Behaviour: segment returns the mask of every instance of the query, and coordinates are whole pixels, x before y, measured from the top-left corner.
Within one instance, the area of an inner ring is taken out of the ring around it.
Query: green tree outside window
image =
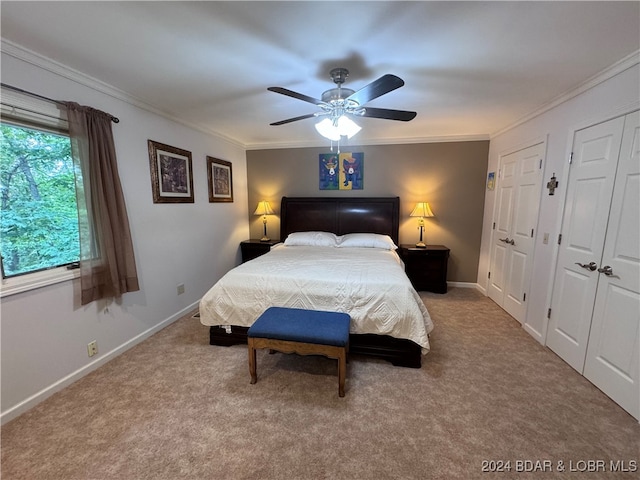
[[[2,123],[0,129],[0,246],[5,276],[9,277],[73,263],[79,261],[78,213],[76,203],[75,182],[69,137],[36,129]]]

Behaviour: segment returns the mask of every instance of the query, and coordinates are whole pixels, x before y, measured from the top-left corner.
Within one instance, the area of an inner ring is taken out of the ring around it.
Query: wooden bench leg
[[[251,379],[250,384],[254,384],[257,382],[256,363],[256,350],[254,346],[252,338],[248,338],[248,355],[249,367]]]
[[[345,388],[346,366],[346,347],[340,350],[338,358],[338,366],[339,388],[339,397],[345,397]]]
[[[257,381],[257,373],[256,348],[268,348],[270,352],[297,353],[303,355],[322,355],[338,360],[339,397],[345,397],[346,364],[347,365],[348,344],[343,347],[287,341],[257,337],[248,337],[247,341],[248,347],[248,360],[251,379],[250,383],[254,385]]]

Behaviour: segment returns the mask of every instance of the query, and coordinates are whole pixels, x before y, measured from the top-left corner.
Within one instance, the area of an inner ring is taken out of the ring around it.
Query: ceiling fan
[[[400,78],[391,74],[386,74],[357,91],[341,87],[350,73],[346,68],[335,68],[330,71],[330,75],[337,87],[328,90],[323,93],[320,100],[282,87],[268,87],[269,91],[289,96],[319,106],[321,111],[287,119],[269,124],[275,126],[315,117],[324,117],[326,118],[315,126],[321,134],[329,139],[339,141],[341,135],[345,135],[350,138],[361,129],[347,117],[348,115],[402,121],[409,121],[416,117],[416,112],[399,110],[365,107],[366,103],[403,86],[405,82]]]

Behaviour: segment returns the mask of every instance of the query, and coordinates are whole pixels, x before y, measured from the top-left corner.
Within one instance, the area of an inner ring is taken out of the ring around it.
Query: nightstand
[[[241,242],[241,246],[242,260],[243,263],[260,256],[268,252],[272,246],[280,242],[279,240],[262,241],[258,239],[249,239]]]
[[[421,248],[417,247],[413,244],[401,244],[398,252],[405,264],[405,270],[415,289],[430,291],[437,293],[447,293],[447,267],[450,249],[442,245],[429,245],[425,248]]]

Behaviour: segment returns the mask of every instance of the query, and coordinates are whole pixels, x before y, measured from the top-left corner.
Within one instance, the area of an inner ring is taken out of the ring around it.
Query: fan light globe
[[[354,121],[343,115],[337,119],[336,126],[333,121],[327,117],[315,125],[316,130],[324,137],[333,141],[339,141],[342,136],[346,136],[350,139],[362,129]]]
[[[358,133],[362,129],[358,125],[349,118],[343,115],[338,120],[338,130],[340,134],[346,136],[350,139],[351,138]]]
[[[340,135],[338,132],[337,128],[333,126],[332,122],[328,117],[319,122],[315,126],[316,130],[324,137],[333,141],[340,141]]]

